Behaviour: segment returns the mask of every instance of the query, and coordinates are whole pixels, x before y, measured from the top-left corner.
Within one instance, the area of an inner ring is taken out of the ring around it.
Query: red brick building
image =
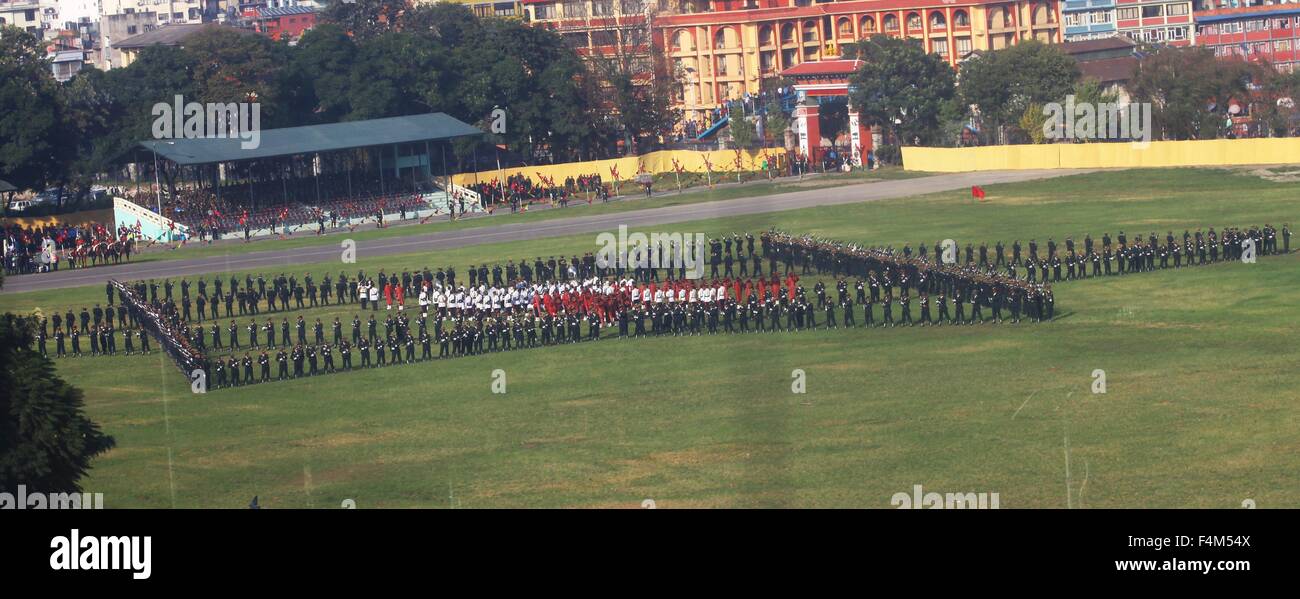
[[[278,40],[282,39],[295,40],[315,25],[317,16],[314,8],[301,6],[291,6],[275,8],[258,8],[255,20],[255,27],[257,31],[273,39]]]

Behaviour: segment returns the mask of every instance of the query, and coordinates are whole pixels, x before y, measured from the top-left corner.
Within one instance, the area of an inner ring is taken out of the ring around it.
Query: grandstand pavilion
[[[132,156],[137,187],[134,202],[186,227],[205,227],[221,232],[249,226],[256,229],[309,222],[325,215],[381,213],[390,210],[447,207],[450,176],[449,161],[455,162],[450,144],[457,139],[481,136],[483,131],[443,113],[425,114],[260,131],[255,148],[244,139],[211,137],[141,141]]]

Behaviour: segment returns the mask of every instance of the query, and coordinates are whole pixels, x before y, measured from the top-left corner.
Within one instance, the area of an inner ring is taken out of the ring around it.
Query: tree
[[[120,104],[116,101],[109,76],[105,72],[92,68],[85,68],[59,88],[59,103],[63,107],[59,145],[60,178],[74,187],[73,197],[83,197],[93,182],[95,174],[106,171],[121,152],[119,147],[113,143],[113,133],[121,116]]]
[[[365,40],[397,28],[408,6],[407,0],[330,0],[322,14],[322,21],[338,25],[358,40]]]
[[[1212,139],[1224,132],[1229,100],[1249,97],[1248,87],[1257,68],[1243,60],[1217,60],[1212,50],[1199,47],[1177,48],[1170,47],[1154,49],[1140,61],[1130,84],[1133,101],[1151,103],[1153,127],[1162,139]]]
[[[1261,78],[1258,100],[1252,107],[1252,115],[1258,124],[1259,134],[1274,137],[1281,137],[1290,135],[1300,127],[1300,71],[1281,73],[1266,65]]]
[[[343,120],[351,112],[352,74],[358,50],[352,38],[336,24],[322,23],[303,34],[278,79],[276,96],[280,104],[281,124],[291,126],[337,122]]]
[[[19,188],[34,189],[41,188],[59,175],[60,109],[57,84],[53,78],[44,50],[39,41],[29,33],[12,26],[0,26],[0,106],[5,107],[0,112],[0,174]]]
[[[437,83],[443,75],[439,49],[426,43],[416,34],[395,31],[381,34],[360,44],[349,84],[351,110],[346,118],[351,121],[408,115],[445,109],[442,99],[446,88]],[[456,116],[462,115],[449,111]]]
[[[195,101],[206,103],[231,103],[260,102],[261,119],[272,122],[276,100],[274,83],[284,59],[287,46],[277,44],[264,36],[238,32],[230,28],[209,27],[188,38],[183,51],[192,57],[194,65],[191,75],[197,94]]]
[[[1076,82],[1072,91],[1076,103],[1087,103],[1097,106],[1117,103],[1119,99],[1118,94],[1105,88],[1097,78],[1085,77]]]
[[[745,116],[743,104],[737,101],[731,103],[728,127],[733,141],[737,148],[748,148],[752,146],[757,135],[756,125],[750,118]]]
[[[1079,69],[1076,61],[1056,47],[1033,40],[1026,40],[1008,48],[989,52],[964,62],[959,77],[963,104],[977,106],[980,113],[988,122],[984,130],[994,132],[1001,140],[1001,129],[1003,125],[1016,122],[1025,112],[1029,105],[1059,101],[1072,91],[1079,76]]]
[[[1018,122],[1019,127],[1023,132],[1035,144],[1042,144],[1048,141],[1046,132],[1044,130],[1044,125],[1047,121],[1047,117],[1041,104],[1033,103],[1028,106]]]
[[[765,134],[771,137],[777,147],[784,147],[784,136],[790,125],[790,118],[781,108],[780,104],[776,101],[772,101],[767,105],[764,125],[765,130]]]
[[[680,83],[680,75],[667,59],[662,50],[654,45],[646,28],[637,26],[618,29],[608,45],[603,44],[588,59],[600,87],[601,97],[607,101],[611,112],[609,125],[623,137],[627,153],[632,152],[636,140],[666,136],[681,116],[680,110],[673,108],[673,96]]]
[[[918,138],[923,142],[935,142],[938,137],[943,107],[954,95],[954,75],[947,63],[935,54],[927,54],[917,41],[882,36],[860,41],[851,53],[865,62],[851,78],[850,101],[868,123],[881,126],[890,133],[889,137],[909,143]]]
[[[0,490],[15,492],[20,484],[35,492],[52,493],[71,493],[80,491],[79,481],[90,467],[93,458],[115,446],[115,440],[101,432],[100,427],[84,415],[83,391],[63,381],[57,374],[52,361],[31,349],[38,317],[25,317],[7,313],[0,317],[0,387],[6,391],[0,394]]]

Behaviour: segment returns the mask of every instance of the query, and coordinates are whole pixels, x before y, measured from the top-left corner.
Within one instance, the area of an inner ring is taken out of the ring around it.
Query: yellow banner
[[[520,167],[453,175],[453,182],[460,185],[471,185],[477,182],[499,181],[517,174],[525,176],[540,184],[539,175],[552,179],[557,185],[562,185],[567,178],[599,174],[604,183],[614,183],[615,179],[625,182],[634,181],[638,173],[664,174],[674,172],[674,159],[683,172],[705,173],[710,167],[713,173],[736,173],[738,160],[742,171],[754,171],[761,170],[765,161],[771,164],[769,168],[784,164],[785,148],[770,148],[765,150],[725,150],[706,152],[683,150],[658,151],[639,156],[604,160]]]
[[[960,172],[992,170],[1043,169],[1226,166],[1289,163],[1300,161],[1300,137],[1182,141],[1016,145],[957,148],[902,147],[904,169],[931,172]]]

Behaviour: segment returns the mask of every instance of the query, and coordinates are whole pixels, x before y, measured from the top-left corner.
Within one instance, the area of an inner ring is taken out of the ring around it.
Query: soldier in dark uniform
[[[225,365],[221,359],[217,358],[214,362],[215,386],[217,388],[221,388],[227,386],[226,375],[226,369]]]
[[[262,351],[258,358],[258,363],[260,367],[260,382],[269,382],[271,374],[270,367],[270,358],[266,351]]]
[[[238,338],[238,327],[235,321],[231,320],[227,330],[229,338],[230,348],[233,350],[237,350],[241,348]]]
[[[316,345],[311,345],[306,347],[306,354],[308,366],[308,371],[309,375],[314,376],[318,374],[318,349]]]
[[[305,355],[305,348],[301,345],[297,345],[292,350],[290,358],[293,363],[293,378],[300,378],[304,376],[304,372],[303,368]]]
[[[253,350],[259,349],[258,340],[258,334],[259,326],[255,320],[250,320],[250,324],[246,328],[249,338],[249,345]]]

